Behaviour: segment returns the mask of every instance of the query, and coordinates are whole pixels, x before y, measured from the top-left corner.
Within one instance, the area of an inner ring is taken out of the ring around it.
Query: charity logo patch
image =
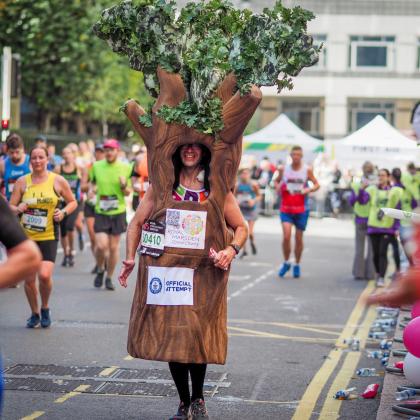
[[[198,216],[192,215],[190,214],[183,219],[182,224],[182,229],[188,234],[192,236],[194,236],[198,235],[202,232],[204,224],[202,219]]]
[[[162,283],[160,279],[156,277],[155,277],[150,280],[149,288],[151,293],[156,294],[160,293],[162,290]]]

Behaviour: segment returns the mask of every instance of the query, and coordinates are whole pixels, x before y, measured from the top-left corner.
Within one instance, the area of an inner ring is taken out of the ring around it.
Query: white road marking
[[[251,282],[234,292],[230,295],[227,297],[227,301],[230,301],[231,299],[236,297],[240,295],[247,290],[252,288],[258,284],[263,281],[268,277],[274,274],[274,270],[271,270],[260,276]]]

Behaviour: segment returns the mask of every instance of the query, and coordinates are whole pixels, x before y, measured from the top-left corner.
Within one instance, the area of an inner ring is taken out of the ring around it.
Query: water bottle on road
[[[402,391],[396,392],[395,395],[396,400],[399,401],[407,400],[415,396],[416,394],[416,390],[414,389],[410,389],[410,388]]]
[[[364,376],[362,377],[371,376],[376,376],[376,369],[374,368],[361,368],[356,371],[357,376]]]

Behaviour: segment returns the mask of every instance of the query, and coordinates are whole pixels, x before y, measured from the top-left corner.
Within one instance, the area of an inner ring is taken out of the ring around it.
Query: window
[[[313,36],[313,45],[317,47],[318,47],[322,44],[324,45],[323,46],[319,56],[319,61],[314,65],[308,68],[311,69],[325,69],[327,66],[327,49],[326,45],[327,37],[328,36],[320,34],[311,35]]]
[[[391,36],[350,36],[349,61],[349,67],[353,70],[394,70],[395,48],[395,37]]]
[[[320,136],[320,105],[319,101],[302,101],[304,100],[298,101],[286,100],[282,102],[282,112],[286,114],[293,122],[303,130],[308,133],[314,136]]]
[[[351,101],[349,104],[349,132],[354,132],[368,123],[377,115],[381,115],[383,117],[392,125],[394,124],[395,106],[393,102],[377,100],[368,101],[362,100],[364,101]]]

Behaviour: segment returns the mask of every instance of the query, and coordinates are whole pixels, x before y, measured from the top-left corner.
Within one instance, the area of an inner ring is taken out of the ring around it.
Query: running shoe
[[[293,267],[293,277],[295,278],[299,278],[301,274],[300,265],[296,264]]]
[[[80,230],[78,233],[79,250],[82,251],[83,251],[84,247],[84,241],[83,234]]]
[[[35,328],[39,327],[40,323],[40,318],[39,314],[37,314],[33,313],[29,319],[28,317],[27,324],[27,328]]]
[[[103,283],[104,277],[105,272],[103,270],[102,272],[98,271],[95,278],[94,283],[94,287],[98,288],[102,287]]]
[[[252,241],[250,241],[251,248],[253,256],[254,255],[258,254],[257,253],[257,249],[254,242]]]
[[[68,265],[71,267],[73,267],[75,263],[74,258],[74,256],[73,255],[69,255],[68,258]]]
[[[44,328],[49,328],[51,325],[51,314],[49,309],[42,309],[41,307],[41,327]]]
[[[202,399],[195,399],[191,404],[189,408],[188,415],[188,420],[208,420],[209,418],[208,412],[205,403],[206,402]]]
[[[287,262],[284,262],[282,266],[280,268],[278,273],[279,277],[284,277],[286,273],[290,270],[291,266],[291,264]]]
[[[61,266],[64,267],[66,267],[68,264],[68,256],[65,255],[62,262]]]
[[[190,407],[186,406],[183,402],[181,402],[178,408],[178,409],[177,413],[169,418],[169,420],[188,420],[188,408]]]
[[[112,282],[112,279],[109,277],[108,276],[105,280],[105,286],[107,290],[111,290],[111,291],[115,290],[115,288]]]
[[[384,279],[383,277],[379,277],[377,280],[376,285],[376,287],[384,287],[385,285]]]
[[[50,327],[51,323],[50,309],[42,309],[41,307],[41,326],[42,328],[46,328]]]

